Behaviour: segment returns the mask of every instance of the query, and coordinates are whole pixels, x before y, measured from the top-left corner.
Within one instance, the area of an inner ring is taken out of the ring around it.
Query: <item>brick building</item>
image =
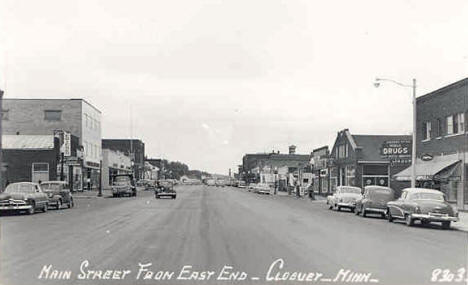
[[[320,194],[326,195],[331,192],[330,185],[329,180],[330,182],[330,162],[329,164],[330,155],[329,146],[324,146],[313,150],[312,154],[313,174],[314,172],[313,183],[313,188],[315,193]]]
[[[60,146],[59,139],[51,135],[2,135],[2,144],[3,162],[5,166],[4,176],[4,183],[25,182],[34,182],[52,180],[56,180],[59,178],[56,170],[60,160]]]
[[[133,168],[134,174],[136,179],[144,179],[145,163],[145,144],[141,140],[137,139],[102,139],[102,149],[108,149],[121,152],[128,156],[130,156],[133,162]]]
[[[399,190],[407,186],[407,183],[396,181],[391,179],[392,175],[397,173],[408,167],[411,163],[411,136],[401,135],[352,135],[348,129],[338,132],[330,157],[331,161],[330,176],[330,187],[333,192],[337,186],[346,185],[361,187],[372,185],[388,186],[396,190],[396,195],[399,195]]]
[[[80,165],[75,165],[71,171],[81,181],[90,179],[90,183],[95,189],[99,184],[99,176],[100,162],[102,158],[101,147],[101,112],[84,99],[19,99],[7,98],[3,100],[2,117],[2,133],[8,135],[53,135],[58,132],[67,132],[78,138],[80,153]]]
[[[467,162],[468,150],[468,137],[466,123],[468,116],[468,78],[459,81],[424,95],[417,98],[417,130],[416,134],[417,146],[416,176],[418,186],[438,189],[444,192],[448,200],[457,204],[459,208],[468,209],[468,166]],[[396,179],[409,181],[412,169],[408,169],[396,175]]]

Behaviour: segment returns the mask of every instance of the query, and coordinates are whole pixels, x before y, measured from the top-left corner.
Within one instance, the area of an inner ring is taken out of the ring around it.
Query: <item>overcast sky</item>
[[[337,132],[345,128],[356,134],[411,134],[411,90],[387,83],[376,90],[372,83],[376,76],[391,78],[409,84],[414,77],[418,80],[418,96],[468,76],[468,1],[411,1],[393,0],[389,1],[237,0],[146,0],[82,0],[78,1],[56,0],[27,1],[23,0],[0,0],[0,88],[5,89],[7,98],[84,98],[103,112],[103,138],[140,138],[145,142],[147,155],[185,162],[192,168],[224,173],[240,164],[243,154],[276,150],[287,152],[288,145],[295,144],[299,153],[309,153],[316,148],[333,144]]]

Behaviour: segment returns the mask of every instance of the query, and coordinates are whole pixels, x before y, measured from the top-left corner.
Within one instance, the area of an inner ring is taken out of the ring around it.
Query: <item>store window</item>
[[[456,122],[455,124],[454,122],[454,133],[456,133],[460,134],[465,132],[465,118],[464,113],[460,113],[456,115],[455,114]]]
[[[45,110],[44,113],[44,119],[47,121],[60,121],[62,116],[62,111],[60,110]]]
[[[385,186],[389,186],[389,168],[387,164],[369,164],[367,165],[363,165],[362,185],[364,186],[373,185]]]

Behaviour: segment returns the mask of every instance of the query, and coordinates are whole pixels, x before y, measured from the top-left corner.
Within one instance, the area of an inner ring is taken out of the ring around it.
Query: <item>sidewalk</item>
[[[74,198],[82,199],[86,199],[99,198],[98,196],[98,192],[97,190],[93,190],[89,191],[86,190],[82,192],[73,192],[73,194],[72,194]],[[107,197],[112,196],[112,191],[109,189],[103,189],[102,192],[102,197]]]

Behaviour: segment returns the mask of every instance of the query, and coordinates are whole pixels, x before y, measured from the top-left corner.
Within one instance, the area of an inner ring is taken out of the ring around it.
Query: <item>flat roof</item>
[[[100,110],[85,99],[81,98],[3,98],[3,100],[24,100],[22,101],[31,100],[35,100],[60,101],[73,101],[71,100],[78,101],[82,101],[84,102],[100,113],[102,114],[102,112]]]

